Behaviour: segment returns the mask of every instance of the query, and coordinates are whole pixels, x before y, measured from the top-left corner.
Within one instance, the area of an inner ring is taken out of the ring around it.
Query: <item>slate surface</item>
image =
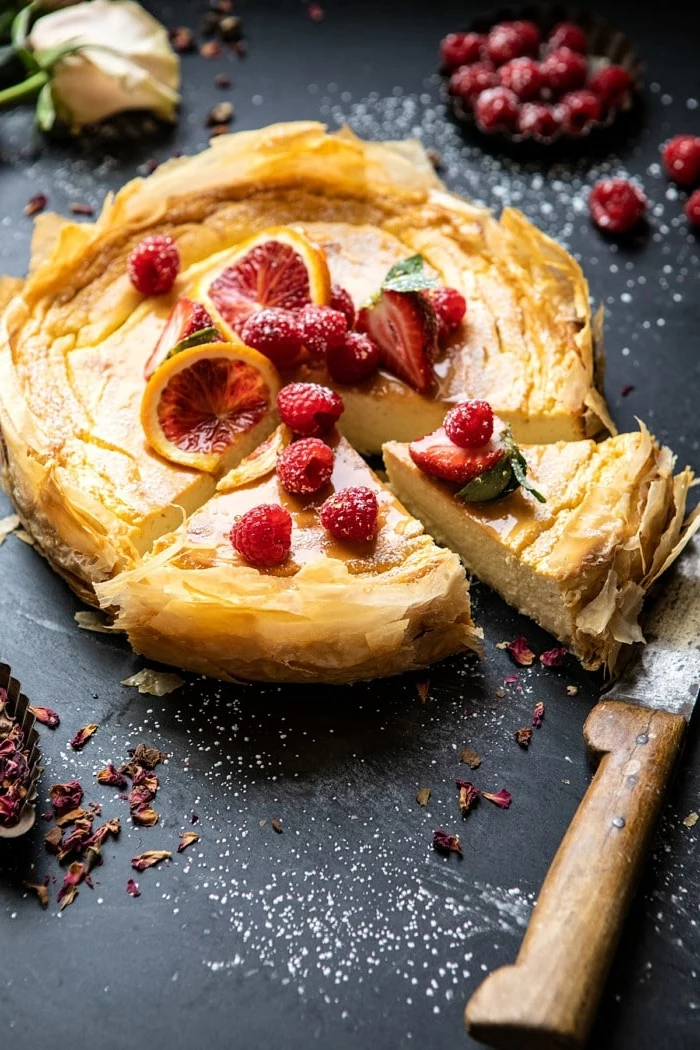
[[[432,670],[428,698],[422,704],[413,678],[340,689],[231,687],[190,677],[179,691],[165,698],[144,697],[119,682],[145,664],[115,638],[78,630],[72,616],[81,605],[31,548],[12,535],[0,550],[0,649],[34,702],[58,708],[63,720],[58,731],[41,730],[46,769],[41,787],[77,776],[107,816],[122,815],[122,839],[105,847],[105,863],[71,907],[59,915],[54,899],[46,913],[22,890],[22,879],[59,871],[42,847],[43,821],[26,840],[0,847],[3,973],[0,982],[3,1045],[24,1050],[89,1041],[107,1050],[129,1045],[171,1048],[331,1047],[336,1049],[475,1046],[462,1033],[462,1005],[488,969],[513,960],[541,880],[590,777],[580,730],[599,683],[570,663],[559,669],[515,670],[495,643],[524,632],[538,652],[552,643],[480,586],[474,588],[475,614],[486,629],[487,660],[480,665],[459,657]],[[300,2],[241,3],[249,41],[248,59],[185,57],[183,119],[172,137],[140,143],[125,157],[104,157],[42,142],[31,130],[28,110],[0,114],[0,269],[20,275],[26,268],[31,223],[21,213],[27,197],[42,189],[59,212],[73,200],[96,205],[149,159],[205,146],[204,116],[213,102],[232,97],[239,129],[298,117],[350,122],[361,133],[382,137],[419,134],[442,151],[449,185],[495,207],[513,202],[580,256],[595,300],[606,304],[607,395],[620,428],[633,427],[636,414],[698,468],[698,246],[681,216],[682,201],[658,170],[658,143],[678,130],[698,131],[697,6],[608,2],[605,12],[634,37],[647,64],[646,116],[641,133],[610,156],[549,170],[492,159],[462,140],[443,114],[433,73],[437,40],[478,8],[454,3],[327,2],[324,22],[312,24]],[[592,1045],[601,1050],[683,1050],[700,1045],[698,834],[681,820],[699,807],[698,734],[694,728],[620,951]],[[653,204],[649,233],[623,249],[603,240],[588,224],[584,193],[601,172],[622,170],[640,178]],[[130,826],[126,803],[94,782],[93,772],[144,738],[169,752],[157,801],[160,825],[143,831]],[[506,813],[484,802],[462,828],[454,802],[459,750],[468,743],[483,757],[472,778],[486,788],[509,787],[515,802]],[[128,897],[129,858],[146,848],[173,848],[195,812],[202,841],[171,863],[136,876],[142,896]],[[438,857],[429,847],[434,826],[463,832],[465,859]],[[195,23],[205,4],[185,1],[150,5],[167,23]],[[528,754],[511,737],[541,698],[547,714]],[[66,746],[75,729],[92,720],[101,726],[81,754]],[[235,87],[228,93],[212,86],[216,71],[230,71]],[[426,810],[413,802],[420,786],[433,789]],[[270,828],[274,815],[284,824],[280,835]]]

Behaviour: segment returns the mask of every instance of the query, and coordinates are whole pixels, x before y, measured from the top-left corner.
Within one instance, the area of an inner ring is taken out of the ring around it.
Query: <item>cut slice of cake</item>
[[[683,531],[686,494],[693,475],[688,468],[673,476],[675,458],[668,448],[657,446],[644,425],[639,432],[619,435],[597,444],[592,441],[523,446],[519,449],[527,464],[527,481],[545,501],[521,486],[502,497],[483,502],[466,502],[456,494],[463,487],[430,475],[414,463],[409,446],[391,441],[384,446],[384,458],[392,489],[437,541],[458,552],[466,567],[521,612],[533,618],[571,650],[588,670],[604,667],[613,672],[623,645],[644,640],[638,621],[643,599],[652,583],[678,553],[699,520]]]
[[[251,456],[219,482],[219,492],[174,533],[161,539],[140,565],[95,588],[102,606],[116,613],[115,626],[126,631],[135,650],[157,660],[216,677],[259,680],[344,682],[389,675],[421,667],[466,648],[478,649],[479,633],[471,621],[467,580],[457,555],[437,547],[346,441],[334,433],[327,440],[335,455],[330,482],[313,496],[292,496],[283,486],[276,471],[277,458],[291,438],[283,425]],[[283,562],[258,569],[234,549],[230,536],[233,524],[252,509],[273,504],[286,509],[292,518],[291,546]],[[329,496],[351,486],[362,486],[374,493],[378,504],[378,530],[371,542],[351,543],[334,538],[323,526],[318,511]]]

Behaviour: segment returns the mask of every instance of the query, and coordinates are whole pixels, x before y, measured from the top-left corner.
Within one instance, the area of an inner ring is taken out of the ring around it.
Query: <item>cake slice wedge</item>
[[[644,640],[638,619],[644,597],[652,583],[679,553],[700,519],[683,528],[686,496],[693,475],[688,468],[673,476],[675,458],[668,448],[658,446],[643,424],[639,432],[615,436],[597,444],[590,440],[520,447],[528,466],[528,482],[545,498],[543,503],[523,487],[490,502],[468,503],[457,498],[458,486],[428,475],[413,462],[407,445],[389,441],[382,449],[392,490],[421,521],[434,538],[458,553],[466,567],[516,608],[536,621],[576,654],[585,668],[615,670],[625,645]]]
[[[344,682],[390,675],[422,667],[463,649],[478,649],[480,633],[471,621],[467,578],[456,554],[437,547],[346,441],[335,432],[327,440],[336,455],[330,483],[314,496],[294,497],[283,488],[276,473],[277,456],[292,438],[284,424],[251,456],[219,482],[219,492],[172,534],[162,538],[141,564],[96,587],[101,605],[115,613],[115,626],[126,631],[135,650],[151,658],[218,678],[307,682]],[[291,548],[283,564],[262,570],[246,562],[230,543],[233,522],[252,508],[271,503],[283,506],[293,517]],[[358,485],[372,489],[379,503],[379,530],[371,543],[351,544],[334,539],[322,526],[317,509],[332,492]]]

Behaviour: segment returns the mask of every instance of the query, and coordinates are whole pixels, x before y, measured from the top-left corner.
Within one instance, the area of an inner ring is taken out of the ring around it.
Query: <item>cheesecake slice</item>
[[[102,606],[115,613],[115,626],[126,631],[133,648],[151,658],[219,678],[307,682],[345,682],[395,674],[425,666],[457,651],[479,648],[479,633],[471,621],[467,580],[457,555],[439,548],[344,439],[337,434],[328,439],[336,454],[331,482],[314,497],[292,497],[280,484],[275,469],[277,456],[291,437],[283,425],[252,455],[220,481],[218,493],[173,533],[158,541],[153,551],[138,566],[95,588]],[[291,550],[282,565],[262,570],[247,563],[234,549],[229,538],[233,522],[255,506],[273,503],[286,507],[293,519]],[[351,485],[364,485],[377,494],[380,528],[373,542],[353,545],[333,538],[319,522],[318,507],[331,493]]]
[[[466,503],[455,497],[459,487],[430,476],[414,464],[407,445],[394,442],[384,444],[384,460],[392,489],[437,541],[457,551],[466,567],[521,612],[533,618],[574,653],[585,668],[614,670],[624,646],[644,640],[638,619],[646,591],[679,552],[700,519],[683,529],[686,495],[693,476],[688,467],[673,477],[674,457],[668,448],[658,446],[643,425],[640,432],[615,436],[597,444],[592,441],[520,446],[528,466],[528,482],[546,499],[542,503],[522,487],[500,499],[479,503]]]

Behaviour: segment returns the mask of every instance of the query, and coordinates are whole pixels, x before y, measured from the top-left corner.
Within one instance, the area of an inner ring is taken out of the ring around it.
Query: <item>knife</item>
[[[501,1050],[574,1050],[586,1044],[622,927],[664,799],[700,687],[700,546],[698,539],[692,540],[659,594],[645,627],[647,642],[627,669],[592,709],[584,725],[585,744],[600,764],[547,874],[515,964],[496,970],[482,983],[465,1007],[467,1029],[474,1038]]]

